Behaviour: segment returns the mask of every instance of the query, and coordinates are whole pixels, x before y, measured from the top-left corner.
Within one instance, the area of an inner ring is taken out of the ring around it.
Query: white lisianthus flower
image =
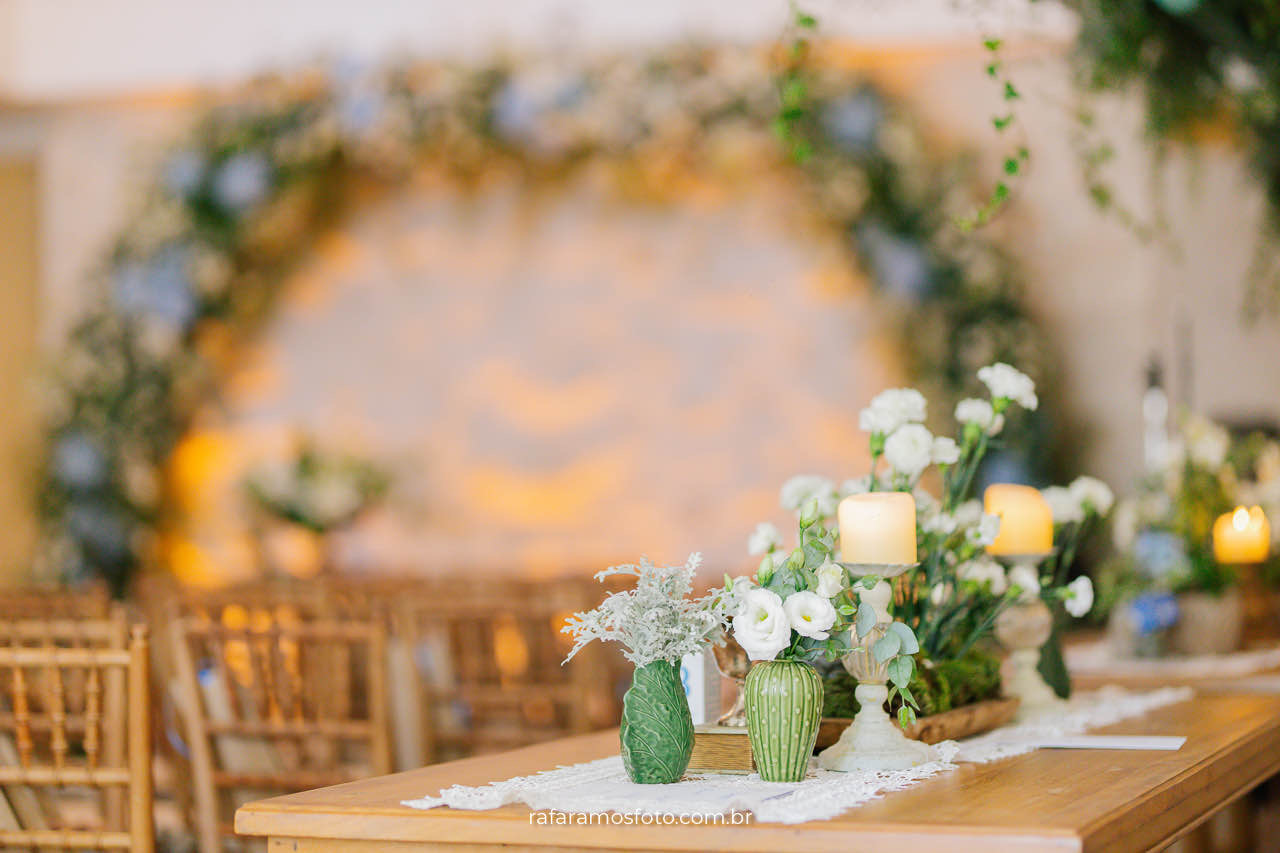
[[[941,465],[950,465],[956,463],[959,458],[959,448],[954,440],[948,437],[936,437],[933,442],[931,456],[933,463]]]
[[[990,546],[995,540],[999,532],[1000,519],[998,515],[983,513],[974,525],[966,531],[966,537],[970,543],[984,548]]]
[[[1113,491],[1106,483],[1096,478],[1088,476],[1079,476],[1067,487],[1083,511],[1095,513],[1103,517],[1110,512],[1115,500]]]
[[[863,431],[874,434],[888,435],[907,423],[919,423],[925,421],[927,404],[925,398],[919,391],[909,388],[887,389],[877,395],[859,415],[859,426]]]
[[[884,455],[892,469],[913,482],[932,461],[934,439],[929,430],[922,425],[913,423],[902,426],[890,435],[885,443]]]
[[[800,512],[812,498],[818,500],[819,512],[822,516],[827,516],[835,512],[837,501],[836,490],[833,481],[820,475],[798,475],[789,479],[782,487],[780,494],[780,503],[783,509],[793,512]]]
[[[1064,606],[1068,613],[1074,617],[1079,618],[1085,616],[1092,608],[1094,601],[1094,591],[1091,579],[1087,576],[1082,575],[1068,584],[1066,588],[1067,595],[1064,602]]]
[[[850,495],[861,494],[870,492],[871,482],[869,475],[863,477],[847,479],[840,486],[839,491],[840,497],[846,497]]]
[[[788,647],[791,641],[791,628],[781,598],[773,591],[761,588],[753,588],[745,594],[742,605],[733,619],[733,637],[747,653],[751,660],[773,660],[779,652]]]
[[[817,569],[816,574],[818,581],[817,594],[828,599],[837,595],[846,588],[846,581],[844,569],[833,562],[827,561]]]
[[[1004,569],[994,560],[985,556],[979,556],[960,565],[956,571],[959,579],[987,585],[990,592],[996,595],[1001,595],[1007,590],[1007,583]]]
[[[1049,507],[1055,524],[1064,524],[1083,521],[1085,516],[1084,510],[1076,496],[1069,488],[1060,486],[1051,486],[1041,490],[1041,494]]]
[[[758,555],[771,552],[782,545],[781,535],[777,527],[769,522],[761,522],[755,528],[748,538],[748,553],[752,555]]]
[[[1016,587],[1020,590],[1019,599],[1023,601],[1032,601],[1039,595],[1040,585],[1038,576],[1034,568],[1029,566],[1020,564],[1014,566],[1009,570],[1007,579],[1009,586]]]
[[[835,622],[837,614],[830,601],[817,593],[805,590],[789,595],[783,605],[785,615],[794,631],[804,636],[820,640],[828,639],[829,635],[828,631]]]
[[[1017,403],[1027,410],[1036,410],[1038,403],[1034,381],[1025,374],[1002,361],[979,369],[977,373],[977,378],[987,386],[993,398],[998,400],[1003,399]]]

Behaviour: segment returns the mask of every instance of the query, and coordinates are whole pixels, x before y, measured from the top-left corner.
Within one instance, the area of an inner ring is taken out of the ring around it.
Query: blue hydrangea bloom
[[[52,465],[54,476],[67,487],[79,491],[87,491],[100,486],[106,481],[108,469],[105,457],[97,443],[82,431],[77,430],[64,435],[55,442],[52,453]]]
[[[266,158],[256,152],[246,152],[229,157],[213,175],[212,192],[215,201],[226,210],[238,213],[253,207],[265,198],[270,188],[271,167]]]
[[[858,153],[867,153],[876,147],[879,130],[884,118],[884,106],[879,97],[871,89],[862,89],[847,96],[831,101],[824,110],[821,119],[824,130],[833,143],[847,151]]]

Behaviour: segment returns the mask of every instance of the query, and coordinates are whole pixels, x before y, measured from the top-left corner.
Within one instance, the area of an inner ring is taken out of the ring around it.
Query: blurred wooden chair
[[[0,649],[0,847],[6,850],[49,848],[154,851],[148,640],[145,626],[134,626],[126,643],[122,618],[100,621],[11,622],[4,625]],[[67,799],[74,792],[82,804],[97,795],[101,808],[96,820],[86,820],[85,810],[70,818]]]
[[[108,617],[112,607],[112,601],[106,584],[94,583],[83,586],[36,586],[0,588],[0,622],[19,620],[91,619],[104,619]]]
[[[200,616],[175,619],[171,624],[172,659],[176,667],[179,715],[182,719],[191,761],[197,839],[201,853],[219,853],[236,806],[268,794],[305,790],[392,771],[388,732],[385,633],[380,625],[367,622],[316,621],[275,614],[235,626]]]
[[[420,582],[415,595],[404,595],[396,615],[394,632],[406,640],[414,670],[404,676],[419,684],[422,764],[521,746],[600,728],[616,718],[613,679],[597,648],[587,648],[568,665],[561,665],[572,643],[560,630],[569,614],[595,605],[599,586],[585,579],[541,581],[484,580],[456,578]]]

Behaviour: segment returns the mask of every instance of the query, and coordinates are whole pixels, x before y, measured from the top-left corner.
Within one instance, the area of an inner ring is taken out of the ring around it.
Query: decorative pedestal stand
[[[743,690],[745,678],[751,667],[751,662],[745,650],[731,637],[727,637],[724,646],[711,646],[716,666],[722,676],[732,681],[736,690],[735,699],[728,711],[721,715],[717,721],[717,725],[725,727],[743,728],[747,725]]]
[[[844,564],[854,577],[878,576],[882,579],[869,590],[857,586],[859,601],[870,603],[876,614],[876,626],[860,640],[853,629],[853,640],[859,646],[842,658],[843,666],[860,682],[854,692],[861,709],[836,743],[819,754],[819,765],[825,769],[839,771],[866,770],[901,770],[930,761],[933,753],[927,745],[908,739],[893,722],[884,708],[888,692],[886,666],[876,661],[870,648],[884,635],[891,620],[888,610],[893,591],[887,579],[895,577],[910,569],[910,565]]]
[[[1015,603],[998,616],[995,623],[995,634],[1000,643],[1010,651],[1011,674],[1004,684],[1004,694],[1021,700],[1016,719],[1025,719],[1063,702],[1038,672],[1041,648],[1052,634],[1053,616],[1047,605],[1040,599],[1038,591],[1032,597]],[[1027,555],[1007,558],[1012,564],[1026,566],[1034,572],[1037,564],[1047,555]]]

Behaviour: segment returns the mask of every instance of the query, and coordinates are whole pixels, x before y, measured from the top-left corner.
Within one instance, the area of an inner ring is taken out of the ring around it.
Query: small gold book
[[[747,728],[712,725],[695,726],[693,751],[688,768],[688,772],[747,774],[755,770]]]

